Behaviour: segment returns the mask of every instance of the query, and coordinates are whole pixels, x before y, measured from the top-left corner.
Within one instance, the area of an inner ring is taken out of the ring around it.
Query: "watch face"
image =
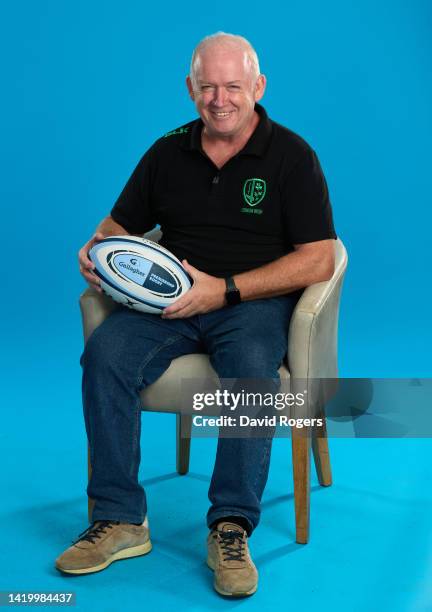
[[[228,305],[235,305],[240,303],[241,301],[240,293],[238,289],[236,290],[231,290],[226,292],[226,297]]]

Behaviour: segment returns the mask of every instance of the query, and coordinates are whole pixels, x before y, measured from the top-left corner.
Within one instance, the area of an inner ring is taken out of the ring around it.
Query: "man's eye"
[[[236,85],[232,85],[228,87],[228,89],[233,90],[239,90],[240,88],[240,86]]]
[[[201,90],[204,91],[208,91],[212,89],[213,87],[209,85],[205,85],[201,87]]]

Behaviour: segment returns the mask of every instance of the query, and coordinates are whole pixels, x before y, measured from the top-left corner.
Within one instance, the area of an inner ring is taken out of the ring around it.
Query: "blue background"
[[[207,483],[212,469],[214,441],[194,441],[190,477],[174,477],[174,422],[168,415],[145,415],[142,478],[148,483],[155,548],[150,557],[118,563],[99,575],[68,581],[52,570],[52,560],[85,526],[85,440],[81,415],[79,357],[82,344],[77,298],[85,286],[77,269],[76,253],[109,210],[145,149],[162,134],[196,116],[184,84],[193,47],[204,35],[220,30],[245,35],[255,46],[269,83],[263,102],[270,116],[303,136],[317,151],[329,185],[337,230],[350,254],[340,317],[340,372],[341,376],[431,377],[430,188],[431,94],[431,4],[425,0],[345,3],[309,1],[210,3],[197,2],[150,4],[136,1],[12,2],[2,10],[0,48],[2,60],[1,153],[2,252],[5,265],[1,311],[3,420],[0,435],[2,453],[3,529],[7,529],[0,552],[0,589],[77,590],[80,609],[119,609],[123,597],[130,609],[141,609],[154,596],[160,609],[170,609],[177,595],[179,608],[221,608],[240,606],[276,609],[284,602],[306,608],[353,609],[432,610],[431,593],[422,577],[428,574],[430,534],[425,517],[430,510],[429,441],[334,440],[331,447],[335,486],[312,493],[311,543],[303,548],[294,543],[289,441],[276,439],[262,525],[252,539],[263,578],[260,592],[251,600],[235,603],[219,600],[209,587],[210,578],[202,564]]]

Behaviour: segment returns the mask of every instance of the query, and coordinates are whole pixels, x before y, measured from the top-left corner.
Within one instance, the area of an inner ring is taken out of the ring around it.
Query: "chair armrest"
[[[335,242],[335,272],[329,281],[317,283],[306,288],[296,306],[290,325],[288,343],[288,360],[291,377],[300,379],[327,378],[336,378],[338,373],[337,360],[337,332],[340,297],[342,283],[348,260],[346,250],[340,239]]]
[[[81,294],[79,302],[81,311],[84,339],[85,344],[91,334],[103,321],[113,311],[122,307],[109,297],[89,287]]]
[[[154,228],[154,229],[146,233],[143,237],[154,242],[159,242],[162,236],[162,232],[159,228]]]

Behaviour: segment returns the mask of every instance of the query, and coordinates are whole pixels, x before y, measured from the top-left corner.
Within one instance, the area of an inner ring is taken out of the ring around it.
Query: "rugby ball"
[[[97,243],[90,249],[88,254],[89,258],[95,265],[94,273],[100,278],[102,290],[114,300],[119,303],[139,311],[149,313],[161,314],[162,310],[177,300],[191,288],[193,281],[177,258],[169,251],[155,242],[142,238],[131,236],[111,236]]]

